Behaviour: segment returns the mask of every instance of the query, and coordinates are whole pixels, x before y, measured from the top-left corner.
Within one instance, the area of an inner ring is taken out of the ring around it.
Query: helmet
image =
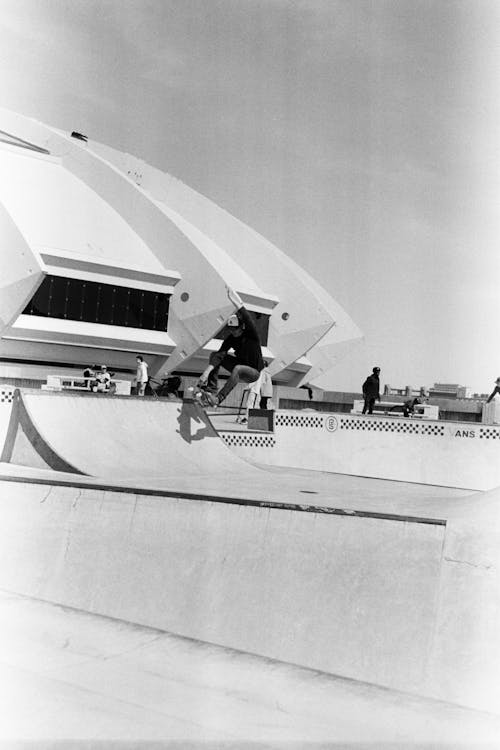
[[[240,323],[238,316],[236,314],[232,314],[227,321],[227,326],[232,327],[239,327]]]

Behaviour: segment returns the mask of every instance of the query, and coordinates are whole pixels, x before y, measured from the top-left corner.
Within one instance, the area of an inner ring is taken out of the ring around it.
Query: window
[[[32,299],[23,312],[27,315],[31,315],[153,330],[166,331],[168,323],[169,295],[126,287],[47,275]]]

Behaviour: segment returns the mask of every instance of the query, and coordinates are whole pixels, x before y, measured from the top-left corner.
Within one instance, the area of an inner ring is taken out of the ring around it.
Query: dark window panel
[[[85,294],[83,298],[82,315],[82,319],[87,322],[98,322],[98,315],[100,292],[100,285],[96,283],[92,283],[86,282]]]
[[[115,305],[114,310],[114,324],[121,326],[128,326],[128,316],[130,297],[130,289],[125,287],[116,287],[115,291],[114,300]]]
[[[66,309],[66,315],[67,319],[73,320],[77,321],[81,319],[82,303],[84,292],[84,282],[77,279],[70,279],[66,289],[67,294]]]
[[[166,331],[168,326],[169,295],[88,281],[59,277],[47,276],[23,313],[28,314],[113,325]]]
[[[155,330],[163,331],[167,330],[168,323],[168,319],[169,299],[168,295],[160,294],[158,296],[156,310]]]
[[[128,318],[130,327],[141,328],[141,304],[142,294],[141,290],[135,289],[131,289],[130,292]]]
[[[100,296],[99,313],[97,322],[103,324],[113,324],[114,318],[114,307],[115,287],[110,285],[100,284]]]
[[[36,292],[31,301],[24,311],[29,314],[41,316],[48,316],[49,286],[49,277],[45,277],[42,283]]]
[[[67,317],[67,293],[68,285],[70,280],[59,277],[52,277],[50,285],[50,306],[49,311],[50,317],[61,318]]]

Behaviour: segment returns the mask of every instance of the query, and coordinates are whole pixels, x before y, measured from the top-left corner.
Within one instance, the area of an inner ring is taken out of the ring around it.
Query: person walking
[[[245,308],[239,295],[227,286],[228,297],[236,309],[236,313],[230,316],[227,322],[230,333],[224,340],[219,350],[210,355],[209,364],[198,380],[198,387],[202,389],[202,404],[206,406],[217,406],[222,403],[238,382],[253,383],[259,378],[260,373],[264,366],[259,335],[253,320]],[[218,391],[218,374],[221,367],[229,372],[230,376],[223,387]],[[234,354],[229,354],[230,350],[234,350]]]
[[[273,393],[273,388],[272,379],[268,369],[268,362],[264,360],[264,367],[260,375],[260,400],[259,407],[262,409],[268,409],[268,403],[269,399],[272,399]]]
[[[273,394],[271,377],[267,368],[269,364],[264,360],[264,367],[261,371],[258,379],[249,386],[247,396],[245,415],[241,420],[237,419],[240,424],[247,424],[249,419],[249,414],[250,410],[256,407],[257,401],[259,401],[259,409],[268,409],[267,403]]]
[[[364,400],[364,404],[362,414],[373,414],[373,407],[376,400],[381,401],[380,392],[380,382],[379,380],[380,368],[375,366],[372,370],[372,374],[368,376],[363,384],[362,388]]]
[[[494,389],[488,398],[486,402],[486,403],[490,403],[497,393],[500,394],[500,377],[498,377],[495,382],[495,387]]]
[[[136,391],[138,396],[144,396],[145,394],[146,385],[148,381],[148,366],[141,355],[137,355],[136,360],[137,364],[136,379]]]

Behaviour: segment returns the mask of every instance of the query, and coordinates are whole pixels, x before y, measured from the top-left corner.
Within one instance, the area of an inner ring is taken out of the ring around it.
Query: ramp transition
[[[222,441],[202,408],[197,403],[141,400],[99,397],[88,394],[26,393],[16,389],[8,430],[0,461],[28,466],[110,479],[125,480],[167,478],[174,476],[227,476],[236,472],[255,476],[262,473],[234,454]]]

